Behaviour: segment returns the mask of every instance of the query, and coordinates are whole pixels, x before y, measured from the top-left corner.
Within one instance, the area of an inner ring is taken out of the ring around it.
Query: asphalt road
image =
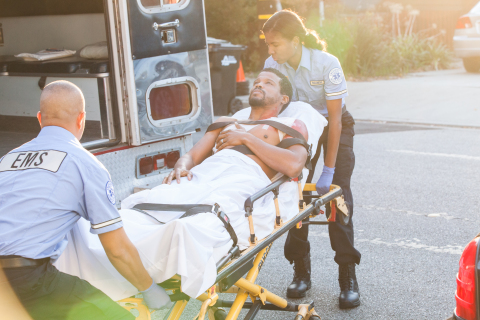
[[[349,84],[350,94],[348,106],[357,121],[355,143],[356,164],[352,180],[352,187],[355,204],[354,215],[355,243],[362,256],[361,264],[356,268],[361,294],[361,306],[351,310],[339,310],[338,303],[337,265],[333,261],[334,254],[330,247],[327,226],[315,226],[311,228],[313,284],[305,299],[293,300],[297,303],[314,301],[316,310],[323,319],[445,319],[451,316],[455,306],[456,275],[460,256],[464,246],[479,232],[480,201],[478,183],[480,175],[480,129],[455,127],[457,126],[480,127],[480,75],[471,75],[460,69],[431,73],[416,74],[403,79]],[[282,297],[294,273],[282,254],[285,236],[274,243],[257,282]],[[294,313],[261,311],[256,319],[294,319]],[[199,303],[189,303],[188,311],[182,319],[192,319],[198,311]],[[412,123],[430,123],[436,125],[417,125]],[[464,87],[466,82],[473,85]],[[159,313],[153,318],[161,318]]]
[[[305,299],[293,300],[297,302],[314,301],[318,313],[324,319],[445,319],[451,315],[455,306],[454,294],[456,286],[455,278],[462,249],[480,230],[478,223],[480,203],[477,184],[480,173],[480,131],[476,129],[464,129],[444,127],[429,127],[359,122],[357,126],[357,135],[355,139],[356,167],[351,181],[355,201],[354,218],[356,248],[362,253],[362,260],[357,270],[361,293],[361,307],[347,311],[338,309],[337,267],[333,260],[333,252],[330,247],[327,228],[323,226],[312,227],[310,237],[312,248],[313,286]],[[273,292],[285,297],[285,289],[292,279],[292,269],[283,256],[284,236],[273,245],[257,282]],[[294,319],[293,313],[261,311],[257,319]],[[191,319],[198,304],[191,305],[189,316],[181,319]]]
[[[394,121],[429,124],[436,124],[464,126],[475,126],[480,127],[480,74],[467,73],[460,67],[455,69],[449,70],[415,73],[408,75],[403,78],[392,80],[383,80],[368,82],[348,82],[349,96],[346,101],[348,108],[357,119]]]

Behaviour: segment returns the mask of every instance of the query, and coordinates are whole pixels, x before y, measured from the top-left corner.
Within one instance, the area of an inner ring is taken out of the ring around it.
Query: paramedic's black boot
[[[301,259],[294,260],[294,277],[292,282],[287,289],[287,298],[300,298],[305,297],[306,293],[311,287],[311,270],[310,253]]]
[[[360,306],[360,298],[359,289],[355,273],[355,263],[349,263],[351,264],[339,265],[339,283],[341,292],[339,298],[339,305],[340,309],[354,308]]]

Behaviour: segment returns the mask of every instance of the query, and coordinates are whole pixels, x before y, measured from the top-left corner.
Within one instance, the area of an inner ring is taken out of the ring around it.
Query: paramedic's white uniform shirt
[[[309,49],[302,45],[302,58],[296,71],[287,63],[279,64],[270,56],[265,62],[264,68],[273,68],[278,70],[288,77],[293,87],[293,94],[292,101],[302,101],[311,105],[324,116],[328,118],[328,113],[326,105],[326,100],[331,100],[342,99],[342,108],[345,103],[345,99],[348,95],[346,81],[339,61],[335,56],[317,49]]]
[[[123,226],[119,213],[116,208],[114,191],[108,171],[91,153],[84,149],[72,133],[60,127],[49,126],[42,129],[36,138],[5,155],[0,161],[0,256],[15,255],[36,259],[50,257],[57,260],[67,244],[66,234],[71,230],[80,217],[87,219],[91,225],[90,233],[99,234],[115,230]]]

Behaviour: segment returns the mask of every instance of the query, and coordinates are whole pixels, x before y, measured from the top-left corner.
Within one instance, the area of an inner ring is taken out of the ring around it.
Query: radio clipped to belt
[[[327,220],[331,222],[337,221],[341,223],[343,225],[347,225],[350,219],[349,211],[343,195],[340,195],[342,196],[336,198],[327,204],[326,203],[326,208]]]

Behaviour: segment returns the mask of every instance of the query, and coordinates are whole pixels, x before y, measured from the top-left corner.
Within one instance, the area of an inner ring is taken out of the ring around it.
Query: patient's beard
[[[252,95],[250,95],[249,100],[249,105],[253,108],[260,108],[264,107],[268,105],[274,104],[276,102],[274,98],[272,97],[267,97],[265,96],[265,92],[263,92],[263,96],[262,98],[256,97],[252,97]]]
[[[249,104],[250,106],[255,108],[256,107],[263,107],[267,104],[265,104],[265,99],[263,98],[252,98],[250,95],[249,100]]]

